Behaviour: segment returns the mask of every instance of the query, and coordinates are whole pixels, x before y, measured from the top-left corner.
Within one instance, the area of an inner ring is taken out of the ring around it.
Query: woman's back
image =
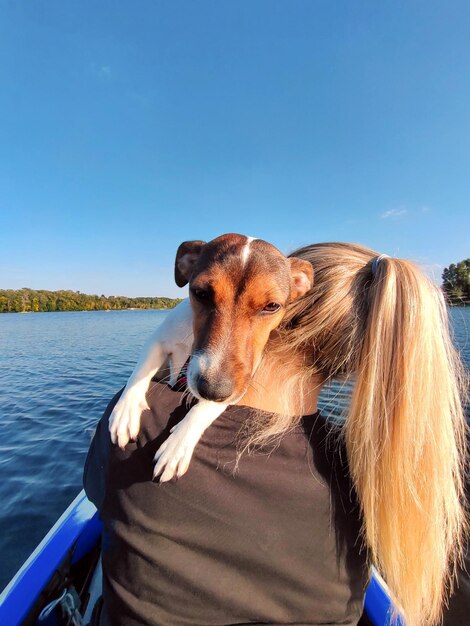
[[[148,396],[152,412],[145,412],[138,442],[122,451],[110,444],[107,423],[115,398],[102,418],[90,451],[85,472],[85,490],[101,511],[106,535],[103,553],[104,594],[108,625],[154,624],[357,624],[362,612],[363,595],[367,580],[366,551],[361,547],[359,514],[347,470],[346,457],[336,431],[317,414],[304,418],[301,424],[282,438],[279,445],[268,453],[243,454],[235,472],[237,437],[244,422],[254,416],[252,408],[231,406],[207,431],[197,446],[189,471],[180,481],[161,484],[152,483],[152,458],[170,428],[187,413],[181,393],[171,391],[164,385],[153,383]]]

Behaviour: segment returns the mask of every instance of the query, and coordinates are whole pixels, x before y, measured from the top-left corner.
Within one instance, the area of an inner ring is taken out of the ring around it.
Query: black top
[[[188,412],[182,394],[168,389],[164,384],[152,383],[148,396],[151,411],[143,413],[140,438],[123,451],[109,443],[108,417],[119,396],[114,397],[98,426],[85,466],[85,487],[88,497],[97,505],[104,525],[103,568],[104,624],[113,626],[160,625],[232,625],[237,624],[356,625],[362,613],[364,592],[367,582],[366,551],[361,548],[358,506],[348,477],[346,457],[338,432],[317,413],[303,418],[301,425],[285,435],[274,449],[243,455],[235,469],[237,439],[241,426],[255,414],[251,408],[231,406],[209,427],[197,445],[187,474],[177,481],[159,484],[152,481],[153,456],[172,426]]]

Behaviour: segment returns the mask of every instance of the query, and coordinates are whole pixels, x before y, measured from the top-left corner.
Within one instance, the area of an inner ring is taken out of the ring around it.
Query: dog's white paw
[[[118,444],[122,450],[130,440],[135,440],[140,430],[141,413],[149,408],[144,393],[143,395],[124,392],[113,410],[109,419],[109,428],[111,439],[114,444]]]
[[[161,445],[154,458],[155,465],[153,474],[154,478],[160,477],[160,482],[165,482],[170,480],[175,476],[180,477],[184,475],[188,469],[195,447],[199,440],[202,434],[201,430],[194,427],[190,420],[186,418],[171,429],[168,439]]]

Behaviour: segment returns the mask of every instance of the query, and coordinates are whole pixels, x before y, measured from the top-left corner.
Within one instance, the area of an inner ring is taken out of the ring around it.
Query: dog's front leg
[[[147,343],[133,372],[128,381],[124,390],[109,419],[109,428],[112,442],[123,448],[132,439],[136,438],[140,429],[141,412],[149,408],[146,399],[146,394],[151,379],[162,366],[168,357],[172,359],[174,354],[177,362],[176,367],[189,357],[192,343],[192,315],[189,303],[186,299],[168,314],[167,318],[155,332]],[[172,364],[174,370],[176,364]]]
[[[160,477],[160,482],[166,482],[175,476],[180,477],[184,475],[188,469],[196,445],[204,432],[229,405],[204,400],[200,400],[178,424],[171,429],[168,439],[161,445],[154,458],[156,464],[154,470],[154,478]]]
[[[155,373],[161,367],[167,356],[157,338],[146,347],[146,348],[125,387],[121,396],[113,410],[109,420],[109,428],[112,442],[124,448],[129,441],[136,438],[140,429],[140,421],[142,412],[148,409],[146,394],[150,381]]]

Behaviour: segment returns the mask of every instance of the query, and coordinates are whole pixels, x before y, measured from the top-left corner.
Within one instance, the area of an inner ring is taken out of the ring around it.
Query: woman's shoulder
[[[146,397],[149,409],[142,413],[139,436],[135,442],[130,442],[123,451],[111,444],[108,424],[110,415],[122,392],[118,393],[110,402],[98,424],[87,458],[84,471],[84,484],[86,493],[99,509],[102,505],[107,487],[121,474],[128,477],[132,474],[141,480],[152,481],[153,457],[170,432],[171,428],[184,418],[194,402],[189,400],[187,393],[173,390],[164,383],[152,381]],[[351,488],[346,455],[341,428],[327,420],[319,411],[301,419],[297,426],[289,430],[265,452],[276,461],[270,464],[282,473],[287,468],[307,478],[311,471],[326,485],[336,485],[342,494],[348,494]],[[236,467],[243,473],[259,472],[266,454],[243,455],[243,462],[239,464],[240,457],[239,452],[243,444],[243,436],[261,413],[246,406],[232,405],[222,414],[203,437],[198,447],[199,456],[204,457],[204,463],[213,461],[215,466]]]

